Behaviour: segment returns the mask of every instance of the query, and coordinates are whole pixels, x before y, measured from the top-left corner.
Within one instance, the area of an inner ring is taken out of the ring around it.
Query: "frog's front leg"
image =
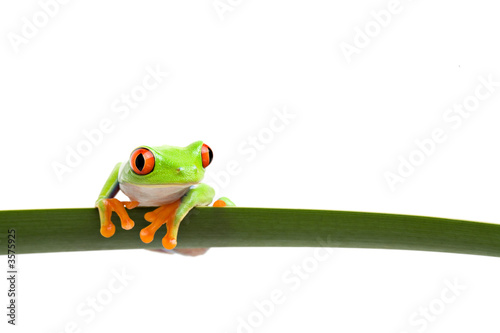
[[[177,244],[177,236],[179,227],[182,220],[188,213],[191,209],[197,206],[206,206],[210,204],[215,194],[214,190],[209,186],[205,184],[200,184],[190,189],[180,200],[161,206],[155,210],[146,214],[145,219],[151,223],[151,225],[141,230],[140,236],[142,241],[149,244],[153,239],[155,233],[161,225],[166,224],[167,226],[167,234],[163,237],[162,242],[165,249],[173,249]]]
[[[112,211],[115,211],[119,217],[121,221],[122,228],[128,230],[133,228],[134,224],[133,219],[132,221],[125,210],[125,206],[128,209],[134,209],[139,203],[136,201],[122,202],[115,198],[114,197],[119,190],[118,175],[121,163],[118,163],[108,178],[95,204],[99,211],[100,220],[101,226],[100,231],[103,236],[108,238],[114,235],[115,231],[115,227],[111,220]]]

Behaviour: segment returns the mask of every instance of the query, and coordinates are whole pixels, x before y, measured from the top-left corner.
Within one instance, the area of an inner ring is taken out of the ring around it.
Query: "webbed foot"
[[[176,247],[178,230],[181,220],[193,206],[183,204],[179,210],[181,199],[175,201],[175,202],[163,205],[151,212],[145,213],[145,219],[151,223],[149,226],[141,230],[140,235],[141,240],[145,243],[149,243],[153,241],[156,231],[165,223],[167,227],[167,233],[162,240],[163,247],[168,250],[172,250]],[[174,250],[174,252],[190,256],[195,256],[203,254],[209,249],[207,248],[187,248]],[[236,206],[232,201],[225,197],[221,197],[212,205],[215,207]],[[155,251],[171,253],[170,252],[159,249]]]
[[[152,223],[147,227],[143,228],[140,233],[141,240],[145,243],[150,243],[154,238],[156,231],[165,223],[167,227],[167,233],[162,240],[163,246],[167,249],[173,249],[177,244],[177,236],[178,226],[174,227],[175,214],[180,204],[181,200],[180,199],[175,202],[163,205],[159,207],[153,211],[145,214],[145,219]]]
[[[115,226],[111,220],[112,211],[116,212],[120,219],[122,228],[126,230],[131,230],[134,226],[134,222],[129,216],[125,209],[132,209],[138,206],[139,202],[135,201],[131,201],[123,202],[115,198],[105,198],[97,201],[96,205],[99,211],[101,224],[100,232],[104,237],[108,238],[114,235],[115,231]]]

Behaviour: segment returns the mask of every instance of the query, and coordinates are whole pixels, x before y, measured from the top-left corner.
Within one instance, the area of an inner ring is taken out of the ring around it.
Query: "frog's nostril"
[[[180,172],[184,170],[184,168],[182,167],[180,167],[176,169],[178,173],[179,172]]]

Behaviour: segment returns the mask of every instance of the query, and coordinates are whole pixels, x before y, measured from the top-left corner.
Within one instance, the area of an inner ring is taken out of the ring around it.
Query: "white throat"
[[[126,183],[120,183],[120,188],[124,194],[128,196],[131,200],[138,201],[140,206],[159,206],[173,202],[181,198],[189,189],[194,184],[150,185],[138,185]]]

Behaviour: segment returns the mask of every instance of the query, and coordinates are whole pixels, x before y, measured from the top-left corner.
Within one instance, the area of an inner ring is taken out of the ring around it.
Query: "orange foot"
[[[141,240],[145,243],[150,243],[154,238],[156,231],[165,223],[167,227],[167,233],[162,240],[163,246],[167,249],[173,249],[177,244],[177,239],[178,224],[177,227],[174,226],[175,214],[180,204],[180,199],[172,203],[163,205],[159,207],[153,211],[145,214],[145,219],[151,223],[149,226],[141,230],[140,235]]]
[[[107,198],[100,201],[97,206],[99,210],[101,223],[101,227],[100,232],[104,237],[108,238],[114,235],[115,231],[115,227],[111,220],[112,211],[116,212],[120,219],[122,228],[126,230],[131,230],[134,226],[134,222],[128,215],[125,209],[125,207],[128,209],[132,209],[138,206],[139,202],[135,201],[126,202],[122,202],[115,198]]]

